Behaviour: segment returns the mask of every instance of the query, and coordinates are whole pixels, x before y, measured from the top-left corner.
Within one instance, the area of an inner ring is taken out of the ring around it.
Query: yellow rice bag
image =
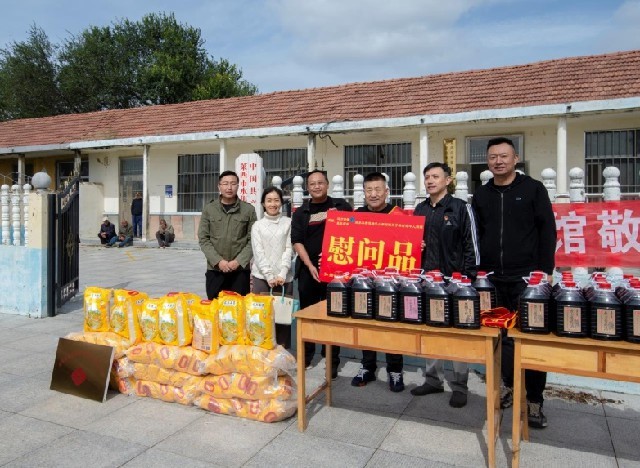
[[[162,298],[162,304],[158,311],[159,332],[161,341],[166,345],[185,346],[191,344],[192,338],[192,331],[184,297],[181,293],[169,293]]]
[[[248,294],[245,298],[245,344],[261,347],[267,349],[272,349],[276,347],[275,334],[275,318],[272,305],[273,301],[273,297],[268,295],[262,295]]]
[[[295,389],[295,383],[291,376],[287,375],[279,376],[255,376],[238,373],[221,375],[207,375],[201,378],[198,385],[198,390],[209,395],[219,398],[240,398],[250,400],[258,400],[276,398],[284,400],[291,399]]]
[[[127,356],[131,361],[146,364],[152,364],[167,369],[172,369],[194,375],[204,375],[204,360],[208,357],[207,353],[194,349],[190,346],[179,347],[168,345],[161,345],[150,341],[145,343],[140,343],[131,347],[127,351]]]
[[[280,400],[276,399],[260,400],[245,400],[237,398],[226,399],[213,397],[209,395],[204,394],[196,398],[194,403],[201,408],[215,413],[233,415],[263,422],[275,422],[283,420],[295,414],[297,408],[297,404],[295,400]]]
[[[114,359],[119,359],[123,357],[130,345],[128,340],[121,336],[111,332],[73,332],[65,336],[67,339],[101,345],[110,346],[114,348]]]
[[[240,345],[232,346],[221,346],[218,353],[210,355],[202,364],[201,374],[213,374],[217,375],[228,374],[236,372],[255,376],[274,375],[292,372],[296,367],[296,362],[295,357],[281,346],[277,346],[274,350],[267,350],[256,346]]]
[[[162,343],[159,332],[159,310],[162,304],[162,298],[149,298],[145,300],[139,316],[139,323],[143,341]]]
[[[217,298],[212,301],[206,299],[198,301],[194,308],[195,310],[193,318],[193,332],[192,347],[208,353],[215,354],[219,348],[218,321]]]
[[[218,301],[218,316],[219,338],[221,345],[227,345],[244,344],[245,327],[244,324],[244,301],[242,296],[234,292],[223,291],[219,294]]]
[[[135,378],[139,380],[151,381],[176,387],[192,386],[199,385],[201,377],[184,372],[177,371],[172,369],[166,369],[153,364],[143,364],[134,362],[129,364],[133,371],[132,373]]]
[[[148,397],[162,400],[168,402],[174,402],[186,405],[191,405],[197,394],[195,386],[176,387],[155,382],[141,380],[137,380],[134,389],[136,395],[142,397]]]
[[[122,289],[118,289],[114,291],[113,300],[113,304],[110,315],[110,327],[111,331],[120,335],[129,340],[131,345],[141,342],[142,336],[138,319],[139,313],[144,302],[144,300],[149,297],[144,293]]]
[[[185,300],[187,310],[190,324],[193,329],[193,321],[196,310],[201,299],[197,294],[191,293],[184,293],[184,292],[180,294],[182,294]]]
[[[109,318],[111,294],[111,290],[98,287],[86,287],[84,294],[84,331],[89,332],[109,332]]]

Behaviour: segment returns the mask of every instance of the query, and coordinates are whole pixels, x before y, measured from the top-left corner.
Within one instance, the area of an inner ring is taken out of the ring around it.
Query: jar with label
[[[353,275],[351,282],[350,304],[351,306],[351,317],[355,319],[374,319],[373,308],[373,285],[371,281],[363,276],[359,275]]]
[[[467,278],[463,278],[458,285],[457,289],[453,295],[452,299],[453,305],[453,326],[457,328],[476,329],[481,328],[480,315],[480,298],[478,293],[471,284],[471,280]]]
[[[478,271],[476,279],[472,284],[480,296],[480,312],[492,309],[496,306],[496,288],[487,277],[494,273],[492,272]]]
[[[327,284],[327,315],[341,317],[349,317],[351,310],[349,302],[350,297],[349,290],[349,286],[343,273],[336,273],[332,281]]]
[[[546,334],[550,333],[549,303],[550,299],[549,295],[542,285],[539,277],[534,276],[529,278],[527,286],[521,295],[519,300],[520,330],[524,333],[533,333]]]
[[[375,311],[374,315],[377,320],[384,321],[399,321],[398,306],[398,291],[394,280],[390,277],[386,276],[382,276],[377,279],[375,283],[374,300]]]
[[[432,272],[428,274],[433,277],[433,281],[427,281],[425,284],[425,323],[430,326],[439,327],[451,327],[452,323],[452,312],[451,297],[445,289],[445,284],[442,274],[438,272]]]
[[[605,282],[596,287],[592,299],[589,301],[591,329],[591,337],[595,339],[604,340],[621,340],[623,328],[622,311],[622,304],[616,296],[611,284]]]
[[[555,298],[556,310],[556,329],[555,333],[560,336],[581,338],[582,337],[587,337],[589,333],[589,321],[588,304],[575,282],[566,282],[564,286],[560,291]]]
[[[627,293],[624,297],[625,333],[625,340],[634,343],[640,343],[640,280],[634,279],[630,281],[630,286]]]
[[[410,323],[424,323],[424,305],[425,293],[422,287],[420,277],[409,277],[401,280],[399,292],[399,314],[401,322]]]

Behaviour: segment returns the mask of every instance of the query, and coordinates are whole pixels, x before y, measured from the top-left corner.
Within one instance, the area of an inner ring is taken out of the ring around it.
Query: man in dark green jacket
[[[238,198],[237,194],[239,182],[239,178],[234,171],[224,171],[219,177],[219,187],[220,197],[209,202],[203,209],[198,232],[200,246],[207,260],[206,285],[206,291],[209,299],[215,299],[221,290],[233,291],[243,295],[249,294],[250,288],[250,261],[252,257],[252,252],[250,235],[252,226],[257,219],[254,207]]]

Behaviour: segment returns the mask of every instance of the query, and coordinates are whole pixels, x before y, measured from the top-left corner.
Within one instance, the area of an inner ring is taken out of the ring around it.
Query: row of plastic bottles
[[[640,344],[640,279],[627,276],[616,284],[612,284],[603,273],[594,273],[584,288],[579,286],[570,271],[562,272],[562,277],[553,287],[546,280],[546,274],[539,272],[532,272],[527,280],[528,284],[520,299],[520,328],[522,332],[546,334],[552,332],[560,336],[581,338],[586,337],[603,340],[625,340]]]
[[[438,327],[452,327],[471,329],[480,328],[480,311],[491,308],[495,301],[495,289],[488,280],[486,274],[479,274],[474,283],[459,273],[455,273],[446,281],[441,272],[436,270],[425,273],[417,272],[404,277],[399,275],[396,270],[388,269],[378,272],[362,270],[355,274],[347,281],[343,275],[337,275],[327,286],[327,314],[333,316],[386,321],[399,321],[407,323],[422,324]]]

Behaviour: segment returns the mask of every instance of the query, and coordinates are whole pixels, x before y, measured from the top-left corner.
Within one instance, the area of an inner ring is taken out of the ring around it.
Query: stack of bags
[[[244,297],[232,292],[223,292],[213,301],[203,300],[191,293],[170,293],[160,298],[149,298],[146,294],[134,291],[87,288],[85,292],[85,332],[70,334],[67,338],[112,346],[117,350],[112,372],[112,382],[122,393],[188,405],[193,404],[215,413],[228,414],[266,422],[280,421],[293,415],[296,409],[295,382],[290,374],[296,367],[295,358],[283,348],[275,344],[275,323],[271,297],[250,294]]]

